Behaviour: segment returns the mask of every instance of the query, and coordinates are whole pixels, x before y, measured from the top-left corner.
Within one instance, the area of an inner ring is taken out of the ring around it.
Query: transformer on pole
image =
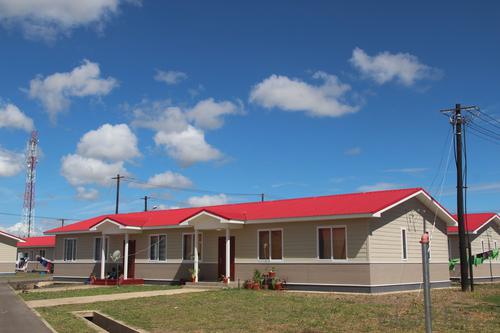
[[[33,131],[28,142],[25,156],[26,178],[25,191],[24,195],[23,214],[22,221],[23,225],[23,229],[27,237],[30,237],[35,227],[35,191],[36,171],[36,167],[38,160],[38,136],[37,131]]]

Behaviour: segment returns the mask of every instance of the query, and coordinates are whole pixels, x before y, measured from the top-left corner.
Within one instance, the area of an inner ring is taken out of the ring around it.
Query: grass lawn
[[[363,295],[313,294],[239,290],[235,289],[127,300],[110,302],[42,308],[37,310],[58,332],[88,332],[92,331],[81,320],[74,317],[69,311],[86,310],[97,310],[137,327],[154,332],[278,332],[321,332],[344,331],[362,332],[381,331],[397,331],[420,332],[424,331],[422,293],[405,293],[385,295]],[[433,327],[436,332],[498,332],[500,328],[500,308],[497,303],[500,296],[500,284],[477,286],[475,293],[463,293],[455,289],[434,290],[432,294],[433,302]]]
[[[15,274],[9,275],[0,275],[0,281],[13,281],[34,280],[48,280],[52,279],[52,275],[48,274],[46,274],[42,275],[38,273],[34,273],[16,272]]]
[[[100,295],[135,292],[160,290],[180,288],[177,286],[153,285],[124,285],[126,286],[90,287],[87,289],[80,289],[60,291],[51,291],[35,292],[19,293],[20,297],[27,301],[35,300],[48,299],[74,297]]]

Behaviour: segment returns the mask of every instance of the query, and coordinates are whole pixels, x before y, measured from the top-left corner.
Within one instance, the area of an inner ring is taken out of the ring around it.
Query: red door
[[[220,280],[226,273],[226,237],[219,237],[218,242],[218,276]],[[235,275],[235,267],[234,263],[235,259],[235,237],[231,235],[230,240],[230,277],[231,281],[234,281]]]
[[[129,240],[129,247],[128,266],[128,279],[133,279],[135,276],[135,261],[136,245],[136,241],[134,240]],[[125,253],[124,249],[122,253]]]

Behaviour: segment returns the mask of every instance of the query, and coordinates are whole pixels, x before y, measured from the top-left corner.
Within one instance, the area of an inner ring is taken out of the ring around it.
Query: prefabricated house
[[[440,287],[449,286],[447,227],[456,225],[455,219],[422,188],[404,189],[258,202],[99,216],[45,232],[56,236],[54,278],[60,280],[80,280],[88,278],[91,273],[103,279],[116,265],[125,279],[144,279],[146,283],[173,283],[190,278],[189,268],[195,273],[197,281],[219,281],[224,275],[232,281],[241,282],[251,278],[255,269],[265,271],[275,268],[278,277],[286,281],[287,289],[334,291],[373,292],[416,289],[420,287],[422,280],[421,247],[419,243],[424,230],[432,233],[430,268],[432,285]],[[110,261],[110,254],[120,250],[122,257],[117,264]]]
[[[37,260],[37,256],[43,257],[47,259],[52,261],[54,258],[55,236],[38,236],[36,237],[29,237],[24,239],[24,242],[18,242],[17,247],[18,248],[17,255],[18,261],[21,257],[25,258],[29,261],[28,264],[27,271],[43,271],[47,269]]]
[[[17,246],[18,242],[23,242],[25,241],[21,238],[2,231],[0,231],[0,275],[7,274],[14,274],[16,267],[16,260]]]
[[[492,213],[486,213],[466,214],[464,218],[466,223],[465,225],[466,231],[471,243],[472,255],[477,255],[500,248],[500,215]],[[475,280],[496,280],[500,279],[500,256],[493,259],[486,259],[483,263],[473,267],[473,275]],[[458,226],[448,227],[449,243],[449,247],[450,259],[460,259],[459,248]],[[452,279],[460,280],[460,265],[456,265],[450,274]]]

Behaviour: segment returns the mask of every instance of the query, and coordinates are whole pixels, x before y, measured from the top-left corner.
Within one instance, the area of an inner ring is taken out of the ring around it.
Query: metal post
[[[430,287],[429,264],[429,259],[428,255],[429,247],[429,235],[426,231],[422,236],[420,243],[421,243],[422,253],[423,276],[424,288],[424,297],[425,319],[425,323],[426,333],[432,333],[432,324],[431,301]]]

